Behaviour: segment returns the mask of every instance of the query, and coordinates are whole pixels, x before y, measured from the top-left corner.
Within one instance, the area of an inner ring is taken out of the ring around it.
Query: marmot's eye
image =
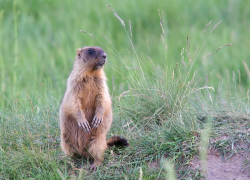
[[[78,55],[78,58],[82,57],[81,56],[80,52]]]
[[[88,50],[89,55],[90,54],[93,54],[93,50],[89,49],[91,50]]]

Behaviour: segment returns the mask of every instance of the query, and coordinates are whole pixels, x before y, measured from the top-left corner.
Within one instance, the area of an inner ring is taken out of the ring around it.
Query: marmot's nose
[[[106,59],[107,55],[106,53],[103,53],[101,54],[102,58]]]

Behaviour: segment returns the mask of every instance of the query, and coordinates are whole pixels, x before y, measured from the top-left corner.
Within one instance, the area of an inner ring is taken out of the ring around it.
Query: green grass
[[[186,44],[187,34],[191,38],[190,55],[192,60],[197,47],[201,48],[203,42],[209,37],[205,46],[199,54],[193,68],[199,75],[203,76],[212,72],[207,81],[211,85],[218,87],[218,80],[222,81],[228,75],[231,80],[234,71],[238,83],[238,69],[241,79],[240,85],[245,89],[249,89],[249,79],[243,65],[244,60],[249,67],[248,61],[249,57],[248,53],[249,41],[248,31],[249,27],[248,2],[231,2],[203,1],[199,2],[191,1],[184,3],[180,0],[173,2],[159,1],[125,1],[119,2],[99,1],[95,3],[88,1],[60,1],[56,0],[52,2],[48,1],[0,1],[1,12],[0,45],[1,81],[1,92],[0,99],[1,107],[8,105],[6,98],[9,100],[17,98],[20,102],[25,103],[27,94],[45,97],[49,94],[60,99],[65,88],[65,81],[71,69],[76,49],[83,46],[92,45],[101,46],[108,54],[109,64],[105,67],[109,80],[109,85],[112,86],[111,79],[117,87],[121,85],[126,75],[126,68],[120,61],[125,61],[128,67],[137,67],[134,54],[123,28],[118,20],[113,16],[113,12],[106,5],[111,5],[118,13],[126,24],[126,28],[129,34],[129,20],[131,21],[133,34],[132,38],[135,48],[143,63],[146,71],[150,71],[149,56],[156,66],[169,66],[173,68],[181,58],[180,52],[183,48],[185,53],[187,48]],[[164,12],[164,27],[166,36],[165,41],[168,48],[166,53],[163,53],[164,49],[161,39],[161,29],[158,8]],[[209,35],[210,30],[219,20],[223,21],[213,33]],[[84,30],[89,32],[99,39],[102,43],[79,31]],[[216,49],[221,46],[229,43],[233,45],[215,53]],[[203,35],[205,26],[212,19],[211,25]],[[210,52],[214,52],[204,64],[203,61]],[[101,34],[105,35],[112,43],[111,45]],[[124,90],[119,88],[120,92]],[[112,47],[116,47],[117,51]]]
[[[180,0],[174,2],[141,0],[137,1],[73,1],[14,1],[0,1],[0,91],[0,179],[82,179],[166,179],[184,179],[188,178],[199,179],[203,176],[202,168],[193,170],[189,164],[195,156],[205,162],[208,148],[212,147],[218,150],[225,160],[245,149],[240,145],[249,143],[249,110],[249,80],[248,71],[243,62],[249,67],[248,59],[249,35],[249,2],[190,1],[185,3]],[[94,172],[88,169],[90,162],[86,159],[72,159],[63,155],[59,145],[58,109],[66,84],[66,80],[72,67],[76,49],[88,45],[101,46],[108,54],[108,63],[104,66],[113,102],[114,121],[109,135],[121,135],[129,139],[130,147],[125,149],[110,148],[106,153],[104,165]],[[108,6],[109,4],[125,22],[124,28]],[[219,47],[232,42],[232,46],[224,47],[216,52]],[[204,34],[205,25],[212,21]],[[218,21],[222,22],[212,31]],[[94,38],[90,34],[80,32],[80,30],[93,34]],[[132,38],[129,24],[131,20]]]

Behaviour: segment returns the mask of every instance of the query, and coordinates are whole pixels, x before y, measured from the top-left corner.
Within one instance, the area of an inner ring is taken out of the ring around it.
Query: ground
[[[250,179],[250,163],[249,165],[250,149],[249,151],[250,143],[246,144],[240,143],[235,145],[239,151],[236,153],[231,154],[230,157],[226,158],[217,150],[215,148],[211,147],[208,152],[206,162],[206,171],[202,171],[202,167],[201,162],[198,158],[195,157],[190,163],[191,168],[194,170],[201,170],[201,172],[206,180],[217,180],[215,179],[224,180],[246,180]]]

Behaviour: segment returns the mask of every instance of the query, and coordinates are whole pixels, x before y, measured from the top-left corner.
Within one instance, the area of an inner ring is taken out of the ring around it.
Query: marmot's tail
[[[107,140],[107,143],[108,147],[114,146],[121,147],[125,147],[129,146],[129,145],[128,141],[124,138],[122,138],[118,136],[114,136],[110,138]]]

